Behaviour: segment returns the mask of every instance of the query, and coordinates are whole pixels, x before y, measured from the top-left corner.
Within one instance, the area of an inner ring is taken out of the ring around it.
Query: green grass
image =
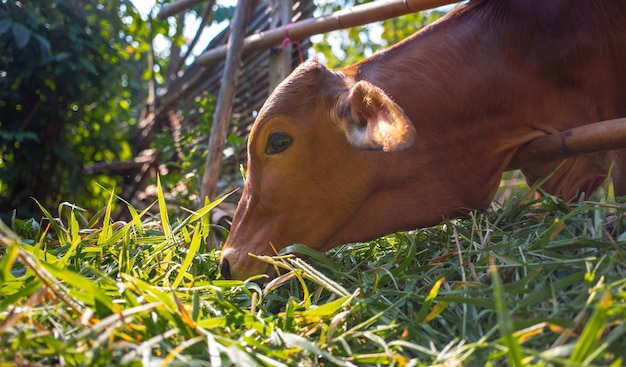
[[[266,285],[221,279],[218,272],[219,248],[206,249],[212,229],[205,215],[216,202],[182,219],[169,218],[161,193],[154,215],[136,210],[112,196],[107,208],[88,219],[80,208],[66,203],[60,204],[56,218],[42,207],[43,220],[18,221],[0,228],[0,365],[94,365],[303,366],[391,365],[396,366],[623,366],[626,362],[626,262],[625,205],[619,202],[566,204],[548,196],[539,202],[510,199],[503,205],[461,220],[445,220],[437,227],[390,235],[368,243],[344,246],[323,255],[294,244],[289,250],[307,255],[308,262],[288,255],[262,260],[291,271]],[[111,212],[125,206],[133,219],[128,223],[111,223]]]

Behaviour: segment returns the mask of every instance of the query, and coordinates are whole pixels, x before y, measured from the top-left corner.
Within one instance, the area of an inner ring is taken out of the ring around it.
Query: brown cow
[[[230,234],[222,253],[222,277],[240,279],[266,272],[267,266],[248,254],[271,255],[290,244],[301,243],[323,252],[339,244],[373,239],[384,234],[437,224],[443,216],[451,217],[488,206],[498,188],[501,176],[519,146],[537,137],[592,122],[626,116],[626,0],[474,0],[401,43],[349,67],[332,71],[315,61],[302,64],[271,94],[259,114],[249,137],[247,179]],[[570,159],[542,188],[567,200],[582,192],[591,193],[602,183],[613,161],[612,173],[617,194],[626,194],[626,151],[612,151]],[[558,164],[546,156],[546,162],[523,170],[529,183],[546,174]]]

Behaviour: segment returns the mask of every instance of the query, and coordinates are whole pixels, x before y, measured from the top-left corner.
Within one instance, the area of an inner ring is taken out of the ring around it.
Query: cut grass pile
[[[289,250],[306,254],[308,262],[286,255],[263,260],[292,271],[267,284],[222,280],[218,273],[219,249],[206,249],[210,226],[206,218],[212,204],[180,220],[168,218],[162,194],[158,196],[159,217],[127,207],[133,219],[128,223],[111,223],[110,212],[122,204],[112,198],[107,208],[90,219],[74,205],[61,204],[56,218],[43,208],[44,220],[20,221],[0,228],[0,365],[85,365],[156,366],[160,365],[209,366],[348,366],[361,365],[428,366],[623,366],[626,361],[626,275],[624,222],[626,205],[617,202],[568,205],[548,196],[539,202],[507,201],[506,205],[460,220],[444,221],[437,227],[387,236],[371,242],[344,246],[324,255],[296,245]]]

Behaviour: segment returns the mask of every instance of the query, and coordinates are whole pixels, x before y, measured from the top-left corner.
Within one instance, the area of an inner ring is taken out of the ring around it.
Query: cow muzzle
[[[260,275],[269,275],[270,279],[274,277],[273,271],[272,267],[268,264],[258,260],[246,253],[244,254],[235,251],[230,248],[226,248],[223,252],[220,261],[220,269],[222,278],[229,280],[245,280],[253,276]]]
[[[229,280],[233,279],[231,274],[230,271],[230,267],[229,263],[227,259],[222,259],[220,263],[220,270],[222,278]]]

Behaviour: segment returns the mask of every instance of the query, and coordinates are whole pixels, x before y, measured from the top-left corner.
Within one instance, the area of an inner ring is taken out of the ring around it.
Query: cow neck
[[[367,80],[385,90],[403,109],[412,121],[417,131],[418,139],[415,147],[406,152],[390,156],[386,178],[390,175],[400,182],[412,181],[414,186],[428,188],[429,192],[420,192],[420,202],[410,203],[426,209],[439,206],[443,200],[450,206],[444,211],[446,215],[456,214],[463,209],[483,209],[495,194],[501,173],[513,152],[505,149],[494,153],[493,148],[510,129],[493,127],[499,123],[506,102],[492,92],[502,88],[495,72],[477,63],[467,64],[462,61],[476,52],[464,46],[464,42],[470,42],[467,35],[459,39],[443,40],[441,34],[450,32],[436,32],[442,25],[417,35],[385,52],[367,59],[346,71],[346,75],[353,75],[355,80]],[[449,46],[441,46],[452,42],[458,46],[451,51]]]

